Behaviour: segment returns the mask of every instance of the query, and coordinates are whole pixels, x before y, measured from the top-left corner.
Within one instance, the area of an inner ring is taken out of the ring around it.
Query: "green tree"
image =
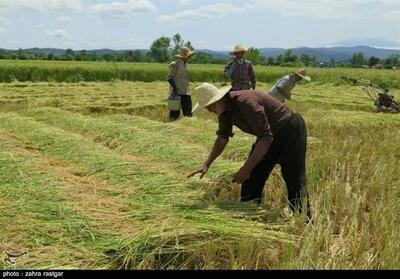
[[[298,61],[298,59],[296,55],[294,54],[292,49],[288,49],[288,51],[287,49],[283,55],[282,59],[283,61],[281,62],[286,63],[294,63]]]
[[[378,64],[379,64],[380,60],[378,57],[377,57],[371,56],[373,57],[370,57],[368,64],[371,68],[372,67]]]
[[[214,59],[211,54],[210,54],[203,52],[198,52],[194,58],[193,57],[192,63],[197,64],[212,64]]]
[[[0,59],[7,59],[8,58],[8,54],[7,53],[4,49],[0,49]]]
[[[172,41],[174,45],[172,50],[172,54],[175,56],[176,55],[180,52],[180,50],[184,45],[185,42],[184,41],[182,37],[179,33],[177,33],[172,37]]]
[[[75,58],[75,52],[71,49],[67,49],[65,52],[65,59],[69,61],[74,60]]]
[[[356,52],[358,53],[354,53],[352,59],[350,61],[351,66],[354,67],[361,67],[361,66],[366,64],[366,62],[364,58],[364,54],[361,52]]]
[[[274,65],[274,57],[269,56],[268,58],[267,56],[266,63],[264,64],[272,66]]]
[[[149,54],[152,60],[153,61],[161,63],[167,62],[170,58],[171,57],[170,53],[171,39],[163,36],[153,42],[150,48],[150,50]]]
[[[248,51],[245,56],[245,58],[249,60],[254,64],[256,65],[261,63],[263,59],[261,54],[260,52],[257,48],[251,47]]]
[[[17,53],[16,53],[18,61],[19,60],[25,60],[27,59],[27,55],[22,49],[18,49]]]
[[[301,54],[300,58],[299,58],[300,60],[306,67],[309,66],[313,64],[313,58],[310,56],[306,54]]]
[[[47,56],[47,60],[54,60],[54,54],[52,53],[48,53]]]
[[[132,62],[134,61],[134,54],[133,50],[129,50],[127,51],[126,51],[124,55],[125,55],[125,61]]]
[[[93,52],[88,52],[87,57],[88,61],[97,61],[98,57],[96,52],[95,51]]]
[[[332,68],[335,68],[336,67],[336,63],[335,59],[331,59],[329,66]]]
[[[139,50],[135,50],[133,53],[132,61],[133,60],[135,62],[142,62],[144,61],[144,57],[141,51]]]
[[[276,57],[275,61],[275,65],[279,65],[278,66],[282,64],[283,62],[283,55],[280,55]]]
[[[77,56],[79,56],[79,60],[83,61],[87,61],[88,59],[88,54],[87,50],[81,50]]]
[[[112,54],[108,53],[107,53],[105,55],[104,53],[101,57],[103,58],[101,59],[108,62],[113,61],[114,57]]]
[[[395,67],[400,66],[400,56],[398,55],[393,54],[391,55],[386,59],[384,64],[386,65],[384,66],[391,67]]]

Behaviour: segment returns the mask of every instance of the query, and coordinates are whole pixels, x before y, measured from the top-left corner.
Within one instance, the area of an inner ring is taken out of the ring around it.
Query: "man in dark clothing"
[[[256,89],[256,78],[254,70],[253,65],[250,61],[244,59],[244,54],[248,51],[245,47],[239,44],[235,48],[230,54],[235,57],[226,65],[225,69],[224,74],[227,79],[231,79],[232,83],[232,90],[234,91],[252,89]]]
[[[210,84],[204,84],[196,89],[199,103],[193,108],[193,113],[204,107],[209,111],[218,115],[219,127],[216,140],[209,156],[200,169],[190,174],[189,178],[199,173],[201,178],[207,173],[210,165],[220,156],[232,136],[233,124],[243,131],[257,137],[251,153],[244,165],[234,177],[234,181],[242,184],[241,201],[252,201],[261,202],[263,188],[271,172],[277,163],[282,167],[282,175],[286,183],[290,207],[294,211],[301,212],[303,199],[308,197],[306,182],[306,170],[305,163],[307,139],[307,130],[303,118],[277,99],[262,92],[249,90],[235,91],[229,91],[229,88],[218,89]],[[310,211],[308,202],[307,213],[310,219]]]

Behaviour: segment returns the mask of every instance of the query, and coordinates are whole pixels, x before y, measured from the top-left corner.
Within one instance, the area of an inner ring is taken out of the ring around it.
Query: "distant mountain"
[[[357,46],[353,47],[332,47],[310,48],[306,47],[298,48],[292,48],[293,52],[298,56],[305,54],[311,56],[316,56],[318,61],[323,61],[327,62],[333,59],[337,61],[346,61],[352,58],[353,54],[356,52],[362,52],[366,58],[373,56],[377,57],[381,59],[385,59],[392,54],[400,55],[400,49],[389,49],[377,48],[365,46]],[[260,51],[263,56],[267,56],[276,57],[285,53],[288,49],[280,48],[261,48]],[[214,56],[228,56],[230,52],[222,51],[198,50],[206,52]]]
[[[382,38],[356,38],[358,39],[354,39],[346,40],[330,44],[331,47],[336,46],[348,47],[361,46],[369,46],[377,48],[392,48],[396,49],[400,48],[400,42],[398,41],[389,40]]]
[[[358,46],[354,47],[337,47],[315,48],[296,48],[292,51],[297,55],[305,54],[312,56],[316,56],[318,61],[329,61],[333,59],[337,61],[345,61],[351,59],[355,52],[362,52],[366,58],[373,56],[377,57],[381,59],[385,59],[392,54],[396,54],[400,55],[400,50],[390,49],[384,49],[376,48],[365,46]],[[284,53],[287,49],[260,49],[260,52],[265,56],[270,56],[275,57],[279,55]]]
[[[327,47],[313,48],[305,47],[292,49],[297,56],[304,54],[311,56],[316,56],[317,60],[321,62],[326,62],[333,59],[337,61],[345,61],[350,60],[355,52],[360,52],[364,53],[364,57],[368,59],[369,57],[374,56],[384,60],[392,54],[400,55],[400,49],[394,49],[378,48],[366,46],[359,46],[349,47],[341,46],[339,47]],[[263,56],[267,56],[276,57],[284,53],[288,49],[280,48],[261,48],[260,51]],[[65,53],[65,49],[41,48],[24,49],[24,50],[35,53],[52,53],[56,55],[60,55]],[[225,57],[229,56],[229,51],[217,51],[206,49],[200,49],[197,51],[207,53],[215,57]],[[93,50],[87,50],[87,52],[95,52],[98,54],[108,54],[124,52],[128,50],[97,49]],[[143,54],[149,51],[145,49],[139,49]]]
[[[225,57],[229,55],[229,52],[225,51],[217,51],[206,49],[199,49],[196,51],[201,52],[202,52],[212,55],[214,57]]]

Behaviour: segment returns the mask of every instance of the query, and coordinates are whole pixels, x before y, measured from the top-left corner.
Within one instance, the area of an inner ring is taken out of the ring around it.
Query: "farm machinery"
[[[361,85],[363,90],[371,99],[374,103],[375,107],[375,112],[394,113],[400,113],[400,102],[395,100],[394,96],[389,94],[389,88],[384,88],[365,79],[356,79],[346,76],[342,76],[342,80],[343,79],[350,83],[354,85]]]

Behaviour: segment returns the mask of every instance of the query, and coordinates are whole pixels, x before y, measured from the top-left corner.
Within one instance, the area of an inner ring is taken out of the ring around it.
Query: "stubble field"
[[[100,82],[80,82],[72,83],[46,82],[13,82],[0,84],[0,253],[27,251],[29,255],[17,259],[15,268],[0,262],[0,268],[50,269],[57,268],[86,269],[399,269],[400,258],[400,114],[373,114],[373,104],[358,87],[314,82],[297,86],[289,106],[303,115],[307,123],[309,136],[307,160],[308,186],[312,203],[313,223],[305,224],[303,216],[292,216],[287,209],[286,188],[278,168],[274,171],[266,185],[262,207],[238,202],[240,186],[231,184],[230,178],[240,167],[246,158],[254,138],[237,131],[224,154],[213,165],[204,180],[185,178],[204,161],[213,143],[217,126],[215,118],[204,112],[192,119],[184,118],[169,124],[166,103],[168,87],[165,82],[156,81],[151,83],[122,81]],[[273,84],[260,82],[259,89],[266,91]],[[392,92],[399,97],[399,89]],[[194,82],[193,89],[201,83]]]

